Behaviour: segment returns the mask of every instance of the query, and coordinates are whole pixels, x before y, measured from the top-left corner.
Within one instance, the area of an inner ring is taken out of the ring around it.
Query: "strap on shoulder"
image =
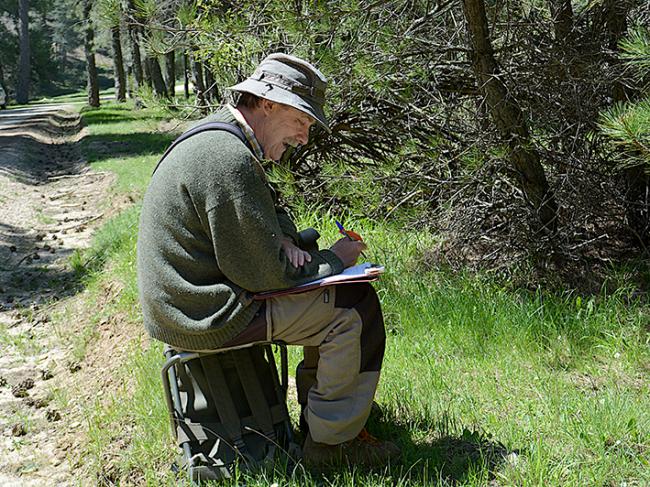
[[[249,150],[253,151],[242,130],[236,125],[224,122],[209,122],[195,126],[177,138],[172,143],[162,156],[151,174],[155,173],[158,168],[163,161],[176,146],[181,142],[195,135],[206,131],[217,130],[225,131],[235,136],[244,143]]]

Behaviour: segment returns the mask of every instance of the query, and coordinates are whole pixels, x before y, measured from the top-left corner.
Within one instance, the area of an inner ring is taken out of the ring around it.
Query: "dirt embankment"
[[[0,111],[0,485],[68,485],[73,482],[66,444],[71,445],[70,438],[81,425],[78,421],[66,421],[67,411],[58,410],[54,396],[77,366],[59,339],[62,330],[55,330],[49,319],[57,301],[78,291],[78,285],[68,259],[77,250],[87,247],[93,230],[110,210],[105,206],[107,190],[113,182],[113,175],[90,171],[79,150],[79,142],[84,135],[78,114],[64,106]]]

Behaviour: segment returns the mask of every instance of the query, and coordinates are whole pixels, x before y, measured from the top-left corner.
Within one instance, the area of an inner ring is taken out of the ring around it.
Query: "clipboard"
[[[308,282],[292,288],[286,289],[261,292],[253,295],[253,300],[263,300],[268,298],[301,293],[327,286],[343,284],[351,284],[365,282],[371,282],[379,280],[380,276],[385,270],[384,266],[372,263],[363,263],[345,269],[339,274],[329,276],[313,281]]]

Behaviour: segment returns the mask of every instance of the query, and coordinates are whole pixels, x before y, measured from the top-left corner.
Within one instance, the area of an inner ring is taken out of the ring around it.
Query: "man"
[[[138,281],[145,325],[150,335],[181,350],[204,351],[240,344],[277,340],[319,349],[317,368],[302,367],[299,394],[306,398],[304,417],[310,430],[303,449],[305,462],[314,466],[339,461],[369,464],[384,463],[399,452],[395,445],[370,437],[364,430],[378,381],[386,341],[378,298],[369,284],[348,285],[256,301],[251,298],[253,293],[290,287],[338,272],[355,263],[366,244],[342,238],[329,249],[308,252],[300,248],[298,231],[286,213],[277,208],[261,164],[262,159],[279,160],[288,147],[307,144],[311,125],[316,124],[329,131],[324,111],[326,79],[315,67],[299,58],[283,54],[272,54],[263,60],[251,77],[229,89],[241,94],[237,107],[227,106],[201,123],[220,121],[238,126],[245,136],[245,141],[224,130],[199,132],[174,146],[154,173],[143,204],[138,245]]]

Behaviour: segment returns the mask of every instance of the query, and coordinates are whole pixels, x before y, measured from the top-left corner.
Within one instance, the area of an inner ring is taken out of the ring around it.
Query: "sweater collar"
[[[230,112],[235,119],[242,130],[246,138],[253,150],[255,155],[260,161],[264,159],[264,155],[263,150],[256,137],[252,129],[241,112],[236,108],[228,103],[227,107]]]

